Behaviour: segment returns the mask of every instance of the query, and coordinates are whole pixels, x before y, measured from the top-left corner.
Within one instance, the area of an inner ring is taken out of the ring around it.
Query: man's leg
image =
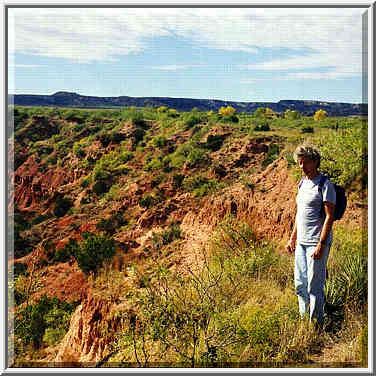
[[[312,255],[316,247],[315,245],[309,246],[307,248],[307,266],[308,286],[308,290],[310,305],[310,317],[311,321],[317,320],[317,324],[322,327],[323,321],[323,311],[325,300],[324,291],[326,279],[326,266],[329,254],[331,244],[327,244],[324,249],[323,253],[320,259],[313,259]]]
[[[296,293],[298,297],[299,311],[302,318],[309,310],[309,304],[308,283],[307,274],[306,251],[305,246],[301,245],[302,244],[297,244],[295,251],[294,281]]]

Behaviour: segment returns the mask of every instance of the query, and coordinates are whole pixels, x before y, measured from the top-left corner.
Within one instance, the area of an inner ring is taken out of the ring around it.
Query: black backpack
[[[334,183],[332,183],[335,189],[336,193],[336,202],[334,216],[334,221],[339,220],[342,218],[347,206],[347,200],[344,188]],[[324,175],[322,175],[320,180],[318,184],[320,193],[322,194],[322,189],[325,183],[328,178]],[[303,182],[304,178],[302,178],[299,183],[298,187],[300,188]],[[322,212],[324,212],[324,210],[322,207]]]

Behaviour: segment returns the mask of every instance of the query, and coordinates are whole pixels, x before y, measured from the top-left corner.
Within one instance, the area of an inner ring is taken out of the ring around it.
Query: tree
[[[319,109],[319,111],[318,109],[314,115],[314,120],[317,121],[325,119],[327,116],[327,112],[321,109]]]
[[[218,113],[224,117],[231,117],[235,114],[236,110],[236,109],[230,106],[224,107],[222,106],[218,111]]]
[[[83,272],[88,275],[90,272],[94,272],[102,266],[105,260],[110,260],[115,254],[115,244],[113,239],[105,237],[98,235],[94,235],[90,233],[83,233],[84,242],[78,245],[74,240],[72,244],[71,251],[78,264],[78,265]]]
[[[272,118],[276,115],[275,114],[270,108],[266,108],[265,110],[264,117],[267,118]]]
[[[284,117],[287,119],[292,120],[296,120],[301,118],[301,113],[299,111],[295,110],[294,110],[287,109],[284,114]]]
[[[275,117],[275,115],[274,111],[269,108],[259,107],[254,112],[254,116],[260,118],[271,118]]]
[[[262,107],[260,107],[256,109],[253,114],[254,114],[254,116],[259,118],[263,118],[266,111],[266,108]]]

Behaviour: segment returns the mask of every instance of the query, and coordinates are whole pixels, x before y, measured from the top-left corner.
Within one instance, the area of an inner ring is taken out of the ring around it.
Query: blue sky
[[[366,9],[356,8],[186,8],[28,8],[10,8],[8,36],[9,45],[8,62],[9,93],[24,94],[52,94],[58,91],[72,91],[83,95],[104,96],[131,96],[135,97],[154,96],[219,99],[239,101],[276,101],[284,99],[300,99],[358,103],[362,102],[362,16]]]

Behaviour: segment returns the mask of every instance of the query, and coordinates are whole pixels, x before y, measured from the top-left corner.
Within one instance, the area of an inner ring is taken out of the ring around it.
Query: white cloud
[[[334,78],[357,75],[361,73],[362,18],[365,8],[337,8],[147,8],[62,8],[58,9],[48,8],[9,8],[9,40],[10,52],[19,52],[24,54],[63,58],[76,62],[116,61],[119,55],[124,55],[138,53],[150,47],[150,38],[165,36],[181,37],[193,41],[197,46],[234,51],[241,51],[257,54],[260,48],[283,48],[313,52],[309,55],[283,59],[276,52],[267,62],[243,66],[247,69],[256,69],[265,71],[309,69],[324,67],[331,67],[331,73],[327,73],[327,78]],[[154,68],[168,70],[185,69],[190,66],[171,66]],[[318,73],[310,73],[311,77],[319,77]],[[300,73],[294,77],[309,77]]]
[[[14,67],[17,68],[38,68],[43,67],[43,65],[33,64],[15,64]]]
[[[202,65],[167,65],[163,66],[153,66],[150,68],[157,70],[163,70],[172,71],[183,70],[198,67],[202,67]]]

